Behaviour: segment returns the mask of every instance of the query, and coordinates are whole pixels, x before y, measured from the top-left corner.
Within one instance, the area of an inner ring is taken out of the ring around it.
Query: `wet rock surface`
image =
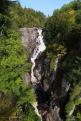
[[[24,28],[20,28],[20,32],[21,32],[22,44],[25,50],[27,51],[27,53],[29,53],[29,59],[30,59],[31,56],[34,50],[34,49],[36,47],[36,39],[38,36],[37,28],[35,27],[34,28],[26,28],[25,26]],[[25,75],[24,76],[23,79],[25,81],[26,84],[30,84],[31,83],[31,75],[30,72]],[[30,61],[30,60],[29,60]]]
[[[38,81],[38,83],[34,85],[33,86],[35,90],[36,96],[37,94],[38,108],[40,113],[41,113],[43,120],[44,121],[63,121],[63,114],[64,106],[66,103],[67,102],[66,99],[70,86],[71,85],[67,83],[65,78],[65,74],[64,76],[62,69],[61,71],[61,61],[59,60],[56,66],[57,66],[57,69],[52,72],[50,76],[49,73],[49,64],[48,60],[46,60],[45,56],[45,52],[44,52],[38,56],[36,60],[36,65],[34,69],[34,74],[36,78]],[[30,57],[31,56],[33,51],[36,46],[36,39],[38,35],[37,30],[37,28],[21,28],[20,30],[22,33],[22,42],[27,51],[31,52],[30,53]],[[27,73],[26,78],[25,76],[26,81],[30,82],[30,78],[28,74]],[[58,77],[59,74],[60,80]],[[48,78],[49,77],[51,78]]]

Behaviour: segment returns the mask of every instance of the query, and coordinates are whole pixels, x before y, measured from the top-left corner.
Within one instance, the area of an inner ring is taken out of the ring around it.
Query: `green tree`
[[[42,25],[40,21],[39,23],[39,17],[38,17],[36,21],[33,22],[36,16],[39,16],[39,14],[33,10],[30,10],[30,13],[32,17],[31,22],[27,16],[28,16],[28,14],[29,10],[22,8],[20,4],[17,2],[11,2],[7,0],[1,0],[0,3],[0,120],[8,121],[9,120],[9,116],[10,117],[16,116],[14,117],[19,118],[21,117],[21,121],[24,120],[29,121],[29,119],[32,121],[35,121],[40,120],[37,115],[36,115],[32,106],[32,101],[33,103],[36,99],[34,92],[32,89],[31,85],[27,86],[22,78],[24,75],[25,74],[30,71],[31,67],[31,65],[29,61],[28,62],[29,54],[29,53],[24,50],[21,43],[21,35],[19,32],[19,27],[23,27],[29,24],[26,22],[29,21],[30,26],[35,26],[34,25],[37,20],[36,26]],[[28,103],[29,109],[24,112],[23,109],[24,106],[27,105]],[[26,116],[27,112],[28,113],[28,117]],[[32,117],[29,116],[31,115],[32,113]],[[29,117],[31,118],[27,118]],[[32,22],[32,25],[31,24]]]
[[[69,98],[66,106],[65,107],[66,121],[71,121],[75,120],[77,121],[81,121],[81,83],[81,1],[73,1],[68,4],[64,5],[61,9],[57,10],[54,11],[52,16],[47,18],[44,28],[44,38],[46,42],[47,47],[46,54],[46,58],[50,66],[49,65],[48,73],[46,70],[46,73],[50,75],[54,70],[54,67],[56,63],[56,61],[59,57],[59,64],[57,72],[56,81],[56,86],[55,84],[53,88],[54,92],[58,92],[57,86],[59,89],[58,85],[61,85],[61,81],[63,80],[63,76],[64,76],[67,82],[70,83],[70,89]],[[70,116],[70,113],[73,109],[73,112]],[[51,76],[47,77],[50,78],[50,77]],[[58,97],[58,94],[57,95]]]

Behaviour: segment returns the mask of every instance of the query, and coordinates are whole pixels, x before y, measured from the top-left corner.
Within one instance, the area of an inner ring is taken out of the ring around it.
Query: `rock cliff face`
[[[29,52],[29,59],[30,59],[35,47],[36,47],[36,38],[38,37],[37,28],[36,27],[32,28],[28,28],[24,27],[26,28],[22,28],[20,29],[22,40],[22,44],[24,48],[27,52],[28,54]],[[31,80],[30,73],[27,73],[23,78],[24,81],[25,79],[26,84],[30,84],[31,82]]]
[[[26,48],[29,53],[30,51],[30,55],[34,49],[36,45],[36,39],[38,35],[37,30],[37,28],[35,27],[33,28],[21,28],[20,30],[22,34],[22,43],[25,48],[25,50]]]
[[[67,96],[70,86],[66,81],[65,76],[62,71],[61,68],[61,58],[57,60],[59,61],[55,63],[57,64],[56,65],[54,70],[50,75],[49,70],[49,62],[46,57],[46,53],[44,52],[41,54],[40,54],[36,60],[36,65],[34,69],[34,74],[37,80],[41,83],[34,86],[36,94],[37,94],[38,108],[40,113],[41,113],[43,120],[44,121],[62,121],[64,117],[63,113],[64,111],[64,105],[66,104],[67,100],[66,101]],[[22,33],[22,43],[26,50],[29,51],[30,55],[31,58],[31,56],[33,51],[36,46],[36,39],[38,35],[37,30],[37,28],[21,28],[20,30]],[[30,81],[31,77],[28,76],[31,74],[27,74],[24,79],[26,79],[27,82]],[[39,94],[37,93],[38,91],[39,93]],[[41,98],[42,95],[42,100]],[[60,77],[60,79],[58,78]],[[59,77],[58,76],[59,74]],[[51,78],[48,78],[49,77]]]

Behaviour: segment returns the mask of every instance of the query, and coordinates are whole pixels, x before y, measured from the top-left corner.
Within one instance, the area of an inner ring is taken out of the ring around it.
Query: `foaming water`
[[[42,31],[41,29],[38,29],[38,38],[36,40],[36,44],[37,42],[36,47],[34,50],[33,54],[31,58],[32,65],[31,72],[31,80],[32,84],[35,84],[35,86],[38,82],[34,74],[34,70],[36,63],[35,65],[35,61],[40,53],[42,53],[46,48],[46,47],[43,40]],[[42,121],[42,118],[38,111],[37,106],[38,105],[37,102],[34,102],[33,105],[34,108],[36,113],[41,119],[41,121]]]
[[[36,39],[37,44],[35,49],[31,58],[32,65],[31,74],[31,81],[32,83],[36,83],[37,81],[36,77],[34,75],[35,61],[40,53],[42,53],[46,48],[46,47],[43,40],[42,31],[41,29],[38,29],[38,35],[39,33],[37,40]]]

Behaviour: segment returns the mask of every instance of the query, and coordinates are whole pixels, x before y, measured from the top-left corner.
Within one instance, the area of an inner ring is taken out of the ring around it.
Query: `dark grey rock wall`
[[[45,52],[41,54],[40,54],[36,61],[36,66],[34,70],[34,73],[37,79],[40,83],[41,84],[36,87],[37,91],[41,89],[38,89],[38,87],[41,87],[42,91],[41,95],[43,92],[45,99],[46,97],[45,101],[43,98],[44,101],[41,101],[41,100],[38,102],[39,104],[38,107],[41,114],[43,118],[43,121],[62,121],[61,117],[60,116],[61,112],[62,113],[64,107],[63,107],[65,102],[68,91],[70,87],[70,85],[66,82],[65,75],[62,73],[61,68],[61,61],[59,60],[56,66],[57,66],[57,70],[52,72],[50,76],[49,69],[49,61],[46,59]],[[36,46],[36,39],[38,35],[37,30],[37,28],[21,28],[20,30],[22,34],[22,43],[24,47],[27,51],[28,52],[30,53],[30,58],[32,54],[34,49]],[[31,74],[27,74],[22,78],[26,81],[25,82],[29,83],[31,78],[30,75]],[[41,102],[43,103],[40,104],[40,102]],[[41,92],[40,90],[39,92]]]

